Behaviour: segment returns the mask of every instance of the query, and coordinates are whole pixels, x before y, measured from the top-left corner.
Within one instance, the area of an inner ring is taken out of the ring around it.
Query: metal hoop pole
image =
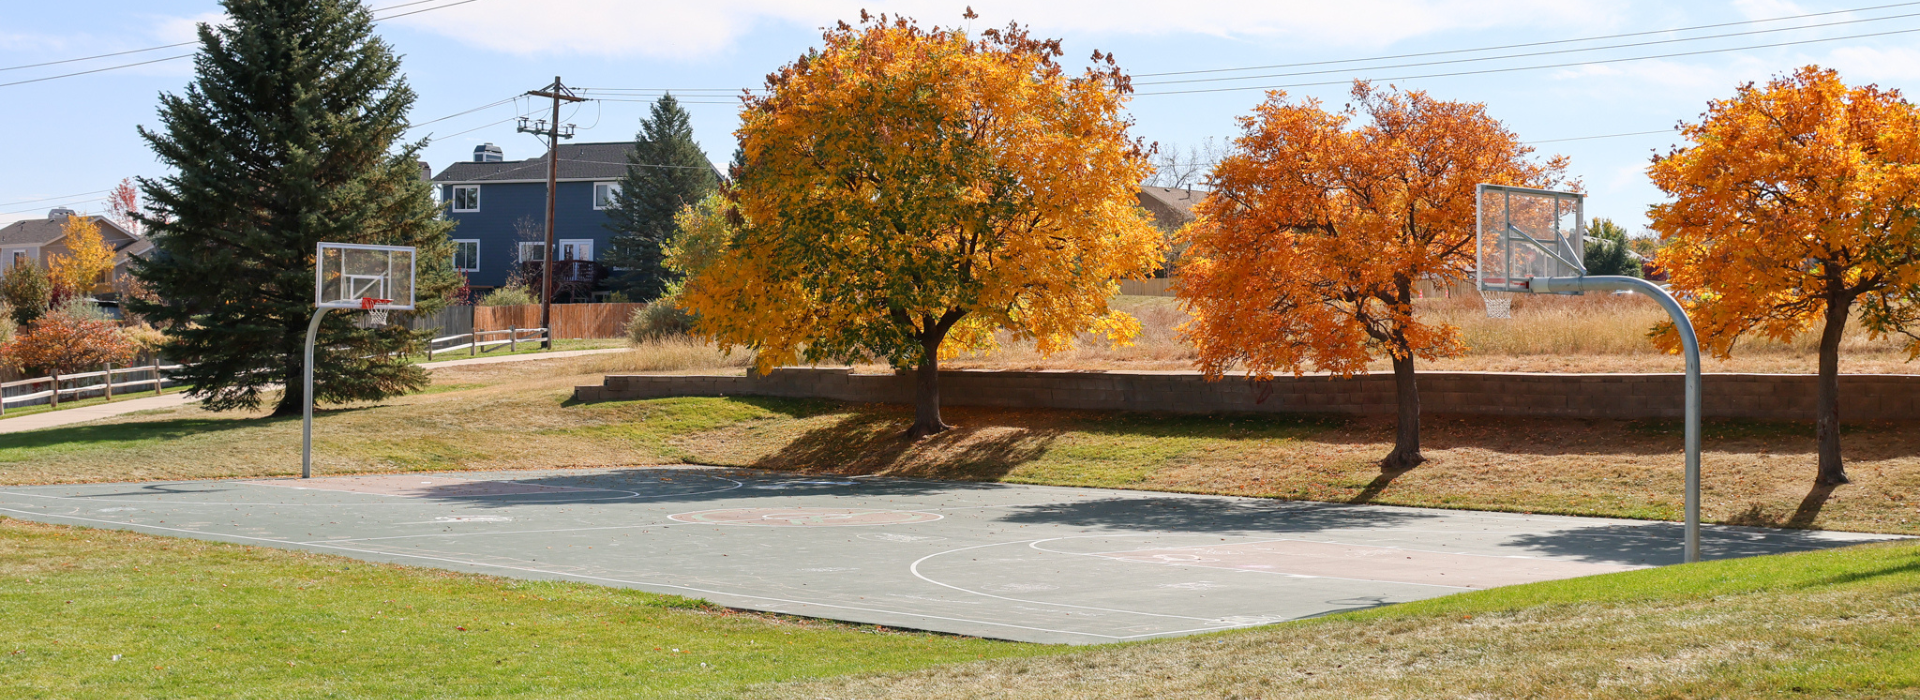
[[[1624,276],[1589,276],[1581,277],[1531,278],[1530,289],[1538,293],[1627,290],[1651,297],[1667,311],[1682,342],[1686,366],[1685,385],[1684,443],[1685,457],[1685,526],[1684,543],[1685,561],[1691,563],[1700,561],[1701,465],[1700,461],[1702,396],[1699,349],[1695,331],[1684,309],[1666,289],[1647,280]]]
[[[318,330],[322,320],[330,309],[322,306],[314,312],[306,337],[304,357],[304,377],[302,470],[301,479],[311,478],[312,452],[312,428],[314,397],[313,388],[314,380],[315,348]]]

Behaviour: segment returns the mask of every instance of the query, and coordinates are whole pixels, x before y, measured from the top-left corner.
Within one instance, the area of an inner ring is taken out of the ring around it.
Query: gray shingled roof
[[[623,177],[631,142],[603,142],[593,143],[561,144],[557,178],[564,180],[594,179],[611,180]],[[548,169],[545,153],[538,157],[524,160],[487,163],[465,161],[451,164],[432,179],[437,182],[545,181]]]
[[[1174,188],[1151,186],[1141,186],[1138,198],[1141,205],[1153,215],[1158,225],[1169,230],[1176,229],[1193,220],[1196,216],[1191,210],[1207,195],[1205,191],[1182,188]]]
[[[0,246],[19,245],[44,246],[64,236],[64,219],[56,221],[43,218],[35,218],[16,222],[0,229]],[[112,221],[100,216],[87,216],[104,228],[108,228],[123,233],[127,233]]]

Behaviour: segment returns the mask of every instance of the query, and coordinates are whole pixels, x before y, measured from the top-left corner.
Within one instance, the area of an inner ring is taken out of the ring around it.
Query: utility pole
[[[551,301],[554,294],[553,271],[555,260],[555,212],[557,189],[557,171],[558,141],[563,138],[573,138],[575,125],[567,124],[563,129],[558,119],[561,102],[581,102],[587,99],[578,96],[563,84],[560,76],[556,76],[551,86],[525,93],[532,96],[551,98],[552,102],[551,121],[539,120],[529,125],[526,118],[521,118],[517,130],[526,133],[544,134],[548,138],[549,149],[544,251],[542,261],[541,326],[546,329],[543,335],[542,349],[551,349],[554,330],[551,320]]]

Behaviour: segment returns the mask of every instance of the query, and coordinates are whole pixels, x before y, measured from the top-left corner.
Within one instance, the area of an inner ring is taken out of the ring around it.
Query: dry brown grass
[[[1685,365],[1679,356],[1659,353],[1646,338],[1648,330],[1667,317],[1653,301],[1631,295],[1587,295],[1578,297],[1550,296],[1516,297],[1512,320],[1487,319],[1478,296],[1426,299],[1418,303],[1421,315],[1460,327],[1469,351],[1461,357],[1418,363],[1425,371],[1576,372],[1619,373],[1683,371]],[[955,368],[1031,369],[1117,369],[1166,370],[1193,369],[1194,350],[1179,339],[1176,329],[1187,316],[1171,297],[1116,297],[1114,307],[1133,314],[1142,321],[1143,333],[1135,346],[1115,349],[1097,338],[1085,338],[1075,350],[1043,358],[1028,342],[1010,342],[992,355],[961,357],[943,365]],[[1731,360],[1706,359],[1703,369],[1713,373],[1812,373],[1817,370],[1816,333],[1806,333],[1788,344],[1755,338],[1742,340]],[[1920,363],[1909,363],[1898,338],[1871,339],[1857,323],[1850,326],[1842,347],[1842,372],[1853,373],[1900,374],[1920,373]],[[1386,362],[1375,362],[1372,371],[1388,371]]]

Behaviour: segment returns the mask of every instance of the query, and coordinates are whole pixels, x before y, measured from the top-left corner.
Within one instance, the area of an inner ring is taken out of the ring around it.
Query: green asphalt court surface
[[[1233,629],[1441,596],[1466,590],[1679,563],[1682,530],[1678,523],[1376,506],[1041,486],[872,478],[816,478],[768,472],[692,467],[363,476],[13,487],[0,491],[0,514],[26,519],[320,552],[364,559],[525,578],[570,580],[700,598],[731,607],[974,636],[1047,643],[1102,643]],[[1708,526],[1702,532],[1703,555],[1715,559],[1827,548],[1892,536],[1833,532]]]

